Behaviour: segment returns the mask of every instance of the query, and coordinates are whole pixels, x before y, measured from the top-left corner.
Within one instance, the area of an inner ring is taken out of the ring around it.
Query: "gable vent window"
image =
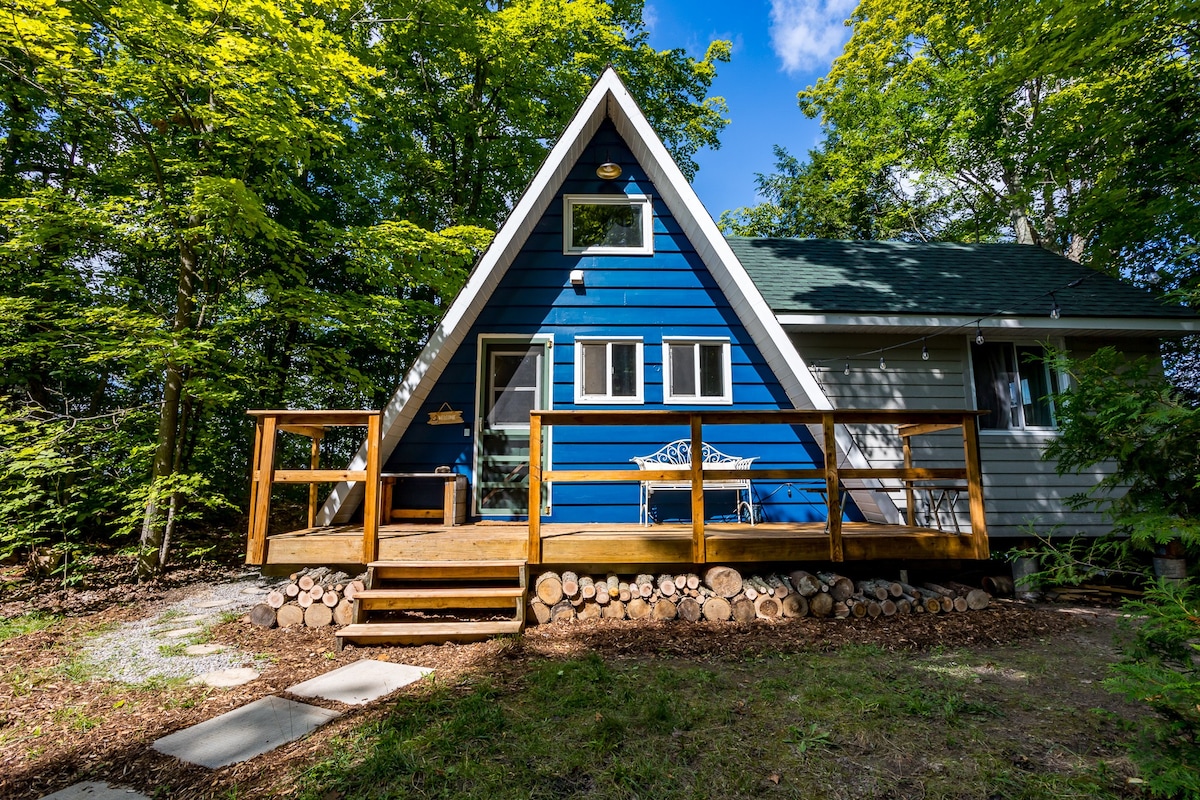
[[[1054,429],[1057,425],[1055,399],[1062,385],[1060,376],[1044,362],[1045,350],[1042,346],[1017,344],[1009,342],[986,342],[982,344],[971,343],[971,353],[977,409],[988,413],[979,417],[980,430]]]
[[[564,195],[564,254],[587,254],[592,255],[615,254],[653,254],[653,218],[651,197],[643,195]]]
[[[639,404],[643,403],[643,345],[641,339],[577,338],[576,343],[576,367],[575,394],[577,403]]]
[[[727,404],[732,402],[731,356],[729,340],[681,340],[664,338],[664,403]]]

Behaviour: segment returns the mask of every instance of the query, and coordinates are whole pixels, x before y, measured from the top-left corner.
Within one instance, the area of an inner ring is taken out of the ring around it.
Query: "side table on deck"
[[[394,473],[381,473],[382,485],[382,522],[386,524],[402,519],[441,520],[441,524],[448,526],[465,524],[467,515],[467,479],[465,475],[452,472],[398,472]],[[442,505],[438,507],[393,508],[393,496],[397,479],[443,480]]]

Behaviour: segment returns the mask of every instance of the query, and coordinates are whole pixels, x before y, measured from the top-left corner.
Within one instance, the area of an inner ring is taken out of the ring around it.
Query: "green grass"
[[[58,616],[35,612],[5,619],[0,619],[0,643],[15,637],[50,628],[62,618]]]
[[[964,654],[896,655],[875,648],[849,647],[831,654],[782,654],[738,662],[696,664],[587,656],[579,659],[536,661],[455,686],[433,685],[397,701],[387,717],[362,725],[299,777],[299,797],[317,799],[336,785],[346,798],[589,798],[826,797],[1024,798],[1118,798],[1123,780],[1111,775],[1107,762],[1118,758],[1115,739],[1129,734],[1086,707],[1063,709],[1043,721],[1026,714],[1012,719],[1007,711],[1022,693],[1041,690],[1026,678],[994,677],[992,665]]]

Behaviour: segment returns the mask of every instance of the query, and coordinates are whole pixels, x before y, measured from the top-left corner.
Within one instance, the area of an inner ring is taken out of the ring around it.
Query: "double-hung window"
[[[690,339],[664,337],[663,344],[664,402],[670,404],[732,404],[731,350],[729,339]]]
[[[1055,397],[1062,388],[1061,376],[1046,363],[1044,346],[1006,342],[987,342],[970,345],[977,409],[988,412],[978,418],[980,430],[1006,430],[1051,429],[1057,427]]]
[[[564,195],[564,254],[602,255],[607,254],[648,255],[653,253],[653,218],[651,197],[645,195]]]
[[[636,337],[622,338],[578,337],[575,343],[575,402],[581,404],[642,404],[644,384],[643,373],[644,360],[642,339]]]

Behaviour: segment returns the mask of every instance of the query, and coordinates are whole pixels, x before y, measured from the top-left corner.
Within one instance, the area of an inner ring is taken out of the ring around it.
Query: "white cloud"
[[[850,29],[843,24],[857,6],[856,0],[771,0],[771,32],[772,47],[787,72],[794,73],[813,68],[826,66],[838,55],[849,37]]]
[[[657,7],[652,3],[646,3],[643,7],[642,19],[644,27],[648,33],[653,33],[659,20],[659,15]]]

